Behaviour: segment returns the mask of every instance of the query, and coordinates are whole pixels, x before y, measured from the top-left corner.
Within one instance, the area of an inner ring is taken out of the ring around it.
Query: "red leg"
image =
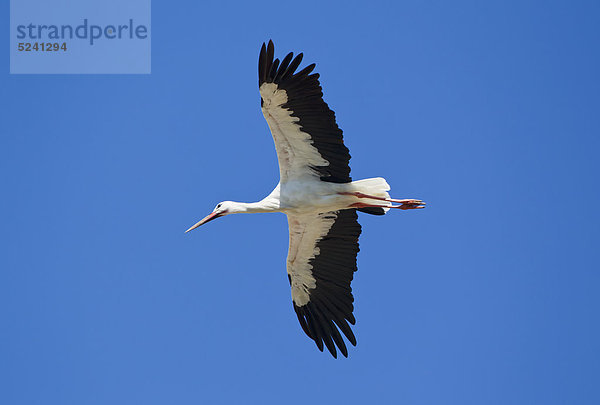
[[[388,208],[396,208],[404,210],[413,209],[420,209],[425,208],[424,203],[410,203],[399,205],[382,205],[362,203],[358,202],[358,203],[351,204],[350,207],[355,208],[365,208],[369,207]]]
[[[425,204],[427,204],[422,201],[417,199],[401,199],[403,200],[396,199],[373,196],[358,192],[349,192],[345,193],[339,193],[345,195],[350,195],[354,196],[358,198],[363,198],[383,201],[400,203],[400,206],[387,206],[377,205],[362,203],[356,203],[352,205],[356,207],[356,204],[363,204],[358,208],[371,207],[376,207],[399,208],[404,210],[409,209],[425,208]]]

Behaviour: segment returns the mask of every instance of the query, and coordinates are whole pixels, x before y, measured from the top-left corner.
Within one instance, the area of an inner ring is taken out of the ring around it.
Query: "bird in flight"
[[[348,354],[342,333],[352,345],[356,345],[356,339],[349,325],[355,325],[352,290],[350,284],[357,269],[356,259],[359,248],[358,240],[361,232],[357,211],[374,215],[383,215],[391,208],[406,210],[424,208],[425,203],[417,199],[392,199],[388,193],[390,187],[383,177],[352,181],[349,164],[350,154],[343,142],[342,130],[337,125],[334,113],[324,101],[318,73],[312,73],[315,63],[297,71],[304,55],[290,53],[281,60],[274,58],[274,44],[270,40],[267,46],[264,42],[260,52],[258,70],[262,112],[273,136],[279,164],[280,182],[270,194],[259,202],[248,203],[228,201],[220,202],[210,214],[189,228],[188,232],[212,220],[229,214],[281,212],[287,214],[289,229],[289,248],[287,260],[287,274],[290,285],[294,311],[304,332],[313,340],[321,352],[325,346],[337,359],[336,347],[346,358]]]

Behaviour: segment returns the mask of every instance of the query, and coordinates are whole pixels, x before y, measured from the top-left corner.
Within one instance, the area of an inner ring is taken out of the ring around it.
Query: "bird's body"
[[[259,60],[259,89],[261,97],[261,109],[273,136],[278,157],[280,172],[280,182],[270,194],[259,202],[247,203],[225,201],[217,205],[213,212],[193,226],[188,231],[220,216],[237,213],[283,212],[287,215],[290,234],[287,269],[295,312],[304,331],[323,351],[323,343],[336,358],[336,345],[345,357],[348,352],[340,332],[355,346],[356,340],[348,323],[354,324],[352,291],[350,283],[356,270],[356,258],[361,228],[357,221],[357,211],[383,216],[390,208],[412,209],[425,207],[423,201],[412,199],[396,200],[389,197],[390,187],[382,177],[351,181],[348,150],[343,143],[342,132],[337,125],[334,114],[323,100],[317,74],[311,74],[314,64],[296,72],[302,58],[302,53],[292,60],[291,52],[280,62],[273,59],[274,49],[271,40],[268,45],[263,44]]]
[[[360,186],[362,181],[341,184],[324,182],[318,179],[310,178],[302,180],[294,180],[283,183],[279,183],[273,191],[264,199],[259,202],[259,206],[268,210],[268,212],[282,212],[288,214],[296,215],[311,214],[315,212],[321,212],[334,211],[352,208],[352,205],[362,200],[356,197],[352,193],[363,190]],[[380,179],[381,188],[387,184],[384,179]]]

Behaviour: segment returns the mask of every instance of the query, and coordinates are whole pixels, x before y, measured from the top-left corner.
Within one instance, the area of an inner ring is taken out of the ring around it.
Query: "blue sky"
[[[9,75],[8,39],[1,44],[0,174],[2,225],[0,229],[0,404],[302,404],[306,403],[455,404],[600,404],[599,250],[598,182],[600,55],[598,46],[600,6],[594,1],[456,1],[245,3],[190,2],[186,5],[154,1],[152,7],[152,75]],[[260,44],[272,37],[279,57],[289,51],[304,51],[306,63],[316,62],[328,104],[334,109],[351,153],[353,178],[385,176],[397,198],[418,197],[430,203],[424,211],[393,212],[385,217],[360,216],[363,227],[358,270],[354,282],[357,345],[344,360],[319,352],[303,333],[292,310],[286,274],[287,222],[284,215],[240,215],[219,219],[189,234],[182,233],[222,200],[255,201],[267,194],[279,180],[275,152],[259,106],[256,69]]]

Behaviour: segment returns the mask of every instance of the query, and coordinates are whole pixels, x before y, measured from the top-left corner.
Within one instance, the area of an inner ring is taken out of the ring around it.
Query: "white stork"
[[[347,349],[340,330],[352,345],[356,345],[356,339],[348,323],[354,325],[352,290],[350,284],[357,269],[356,259],[359,249],[358,240],[362,229],[357,220],[357,211],[383,216],[390,208],[411,209],[424,208],[424,202],[414,199],[393,200],[387,192],[390,188],[385,179],[379,177],[356,181],[351,181],[349,164],[350,154],[343,142],[342,132],[336,123],[335,116],[323,99],[318,74],[312,73],[315,63],[295,72],[302,60],[302,52],[294,58],[291,52],[281,61],[274,59],[274,45],[270,40],[267,46],[263,43],[260,53],[258,70],[262,112],[272,133],[279,162],[280,182],[270,194],[259,202],[247,203],[228,201],[220,202],[211,213],[191,227],[186,232],[219,217],[237,213],[255,213],[282,212],[287,215],[290,235],[287,262],[287,271],[294,309],[303,330],[316,344],[322,352],[324,343],[333,356],[337,358],[336,347],[347,357]]]

